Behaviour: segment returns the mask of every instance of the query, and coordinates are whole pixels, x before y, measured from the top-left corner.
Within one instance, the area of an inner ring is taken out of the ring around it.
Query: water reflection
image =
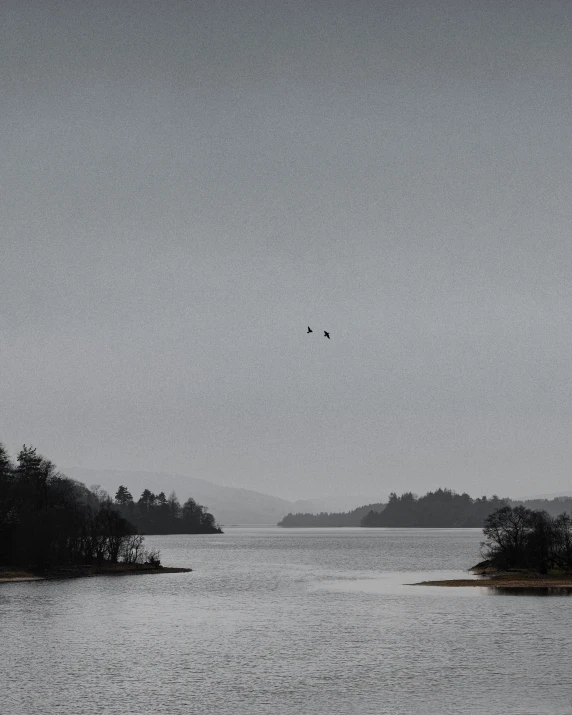
[[[547,586],[525,587],[519,587],[496,586],[492,587],[486,587],[486,591],[492,595],[517,596],[572,596],[572,587],[560,586]]]

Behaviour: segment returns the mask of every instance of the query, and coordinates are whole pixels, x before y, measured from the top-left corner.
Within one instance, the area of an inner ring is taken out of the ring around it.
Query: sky
[[[12,453],[30,442],[60,466],[176,472],[291,499],[344,494],[381,498],[393,490],[422,493],[441,485],[478,495],[516,496],[571,490],[572,438],[572,243],[570,233],[572,214],[572,3],[531,0],[203,0],[4,0],[0,7],[1,184],[0,213],[0,439]]]

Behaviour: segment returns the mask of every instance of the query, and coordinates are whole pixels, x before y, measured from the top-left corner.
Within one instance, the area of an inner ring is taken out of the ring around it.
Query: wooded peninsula
[[[223,533],[211,514],[191,497],[181,506],[174,492],[168,498],[162,493],[155,495],[146,488],[136,503],[125,486],[119,486],[114,499],[104,490],[96,486],[90,488],[59,473],[51,461],[38,454],[35,448],[24,445],[14,464],[4,446],[0,443],[0,580],[7,580],[7,574],[20,574],[14,578],[83,576],[104,573],[109,574],[169,571],[187,571],[191,569],[166,569],[161,566],[159,551],[145,549],[144,534],[196,534]]]

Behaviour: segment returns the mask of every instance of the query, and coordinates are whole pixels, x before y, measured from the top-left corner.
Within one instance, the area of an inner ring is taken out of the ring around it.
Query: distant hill
[[[167,496],[174,489],[182,504],[189,496],[206,507],[220,525],[227,526],[234,524],[245,525],[274,525],[288,512],[304,510],[316,510],[320,508],[319,502],[310,500],[290,501],[251,490],[221,486],[198,478],[184,475],[159,472],[113,470],[97,470],[74,467],[61,468],[63,473],[88,485],[98,484],[109,492],[113,498],[120,484],[126,486],[136,500],[146,487],[156,493],[164,491]]]
[[[572,491],[562,491],[564,492],[544,493],[529,495],[520,495],[519,497],[515,497],[514,501],[520,503],[527,501],[533,501],[541,499],[546,499],[551,500],[555,498],[562,497],[572,497]]]
[[[322,512],[317,514],[309,513],[288,513],[277,525],[281,527],[359,527],[363,518],[370,512],[382,512],[386,505],[382,503],[374,503],[369,505],[361,506],[349,512],[333,512],[335,513]]]
[[[569,495],[565,496],[558,496],[552,499],[541,498],[521,500],[510,500],[510,504],[513,506],[522,505],[529,509],[536,510],[545,511],[552,516],[557,516],[563,512],[567,512],[572,515],[572,496]]]

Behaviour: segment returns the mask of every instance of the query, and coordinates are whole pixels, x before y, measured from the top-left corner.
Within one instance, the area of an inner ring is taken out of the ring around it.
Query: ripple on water
[[[179,714],[196,712],[316,715],[422,714],[511,715],[530,713],[571,714],[569,676],[572,671],[570,599],[522,598],[520,593],[497,593],[504,598],[491,598],[488,590],[405,586],[419,580],[465,576],[462,570],[479,559],[479,530],[320,530],[228,529],[226,534],[214,537],[148,537],[148,543],[161,549],[164,564],[194,567],[193,573],[132,578],[102,578],[71,581],[4,584],[0,589],[0,711],[12,715],[92,715]]]

